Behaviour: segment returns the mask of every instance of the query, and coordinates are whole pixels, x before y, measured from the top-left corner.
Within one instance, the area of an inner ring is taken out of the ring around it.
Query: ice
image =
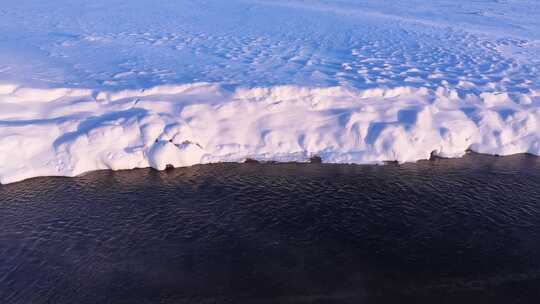
[[[435,1],[325,0],[285,1],[242,0],[232,1],[178,1],[122,0],[70,1],[4,0],[0,7],[0,184],[37,176],[51,175],[72,176],[97,169],[126,169],[145,167],[187,166],[200,163],[246,160],[307,161],[316,154],[325,162],[354,163],[410,162],[428,158],[433,154],[445,157],[459,157],[468,150],[499,155],[519,153],[540,154],[540,2],[532,0],[492,1],[439,0]]]

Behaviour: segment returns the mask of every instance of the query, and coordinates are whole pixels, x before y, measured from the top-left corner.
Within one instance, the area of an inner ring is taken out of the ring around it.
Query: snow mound
[[[459,157],[469,149],[483,153],[504,155],[524,152],[540,155],[540,93],[533,91],[521,94],[484,93],[461,96],[454,91],[444,88],[433,89],[405,87],[360,90],[342,87],[315,88],[292,86],[228,89],[215,84],[195,83],[194,84],[157,86],[146,90],[127,90],[115,92],[99,92],[81,89],[36,89],[3,85],[0,97],[0,183],[9,183],[36,176],[75,176],[87,171],[103,169],[115,170],[148,167],[163,170],[168,164],[176,167],[215,162],[242,161],[247,159],[307,162],[311,156],[318,155],[326,162],[363,164],[388,161],[407,162],[430,158],[432,153],[444,157]]]

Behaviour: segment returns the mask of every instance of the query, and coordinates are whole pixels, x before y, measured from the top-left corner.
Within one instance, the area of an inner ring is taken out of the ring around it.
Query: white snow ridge
[[[59,0],[54,5],[35,0],[22,1],[7,0],[0,9],[0,183],[4,184],[38,176],[74,176],[91,170],[151,167],[162,170],[169,164],[177,167],[205,163],[246,160],[307,161],[314,155],[333,163],[381,163],[385,161],[410,162],[428,158],[433,154],[444,157],[461,157],[467,150],[502,155],[521,153],[540,154],[540,3],[534,0],[473,2],[463,0],[409,1],[348,0],[266,1],[257,0],[205,1],[96,0],[91,2]]]

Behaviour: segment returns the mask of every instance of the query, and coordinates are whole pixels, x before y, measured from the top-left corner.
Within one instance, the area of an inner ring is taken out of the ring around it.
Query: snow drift
[[[343,87],[313,88],[290,86],[228,90],[213,84],[198,83],[178,86],[160,86],[145,90],[127,90],[115,92],[96,92],[80,89],[35,89],[5,85],[0,87],[0,181],[8,183],[35,176],[74,176],[90,170],[107,169],[117,170],[144,167],[163,169],[169,164],[176,167],[223,161],[242,161],[246,159],[289,161],[308,161],[311,156],[318,155],[326,162],[343,163],[380,163],[384,161],[406,162],[429,158],[432,153],[444,157],[459,157],[469,149],[479,152],[502,155],[525,152],[540,155],[540,107],[540,93],[531,93],[511,96],[507,94],[488,94],[459,96],[456,92],[442,88],[435,90],[405,87],[390,89],[357,90]]]

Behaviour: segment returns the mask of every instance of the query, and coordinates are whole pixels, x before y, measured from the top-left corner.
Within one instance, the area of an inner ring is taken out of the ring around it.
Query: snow
[[[540,155],[540,2],[534,0],[480,1],[452,0],[421,1],[359,0],[293,0],[179,1],[121,0],[71,1],[3,0],[0,9],[0,183],[9,183],[37,176],[74,176],[91,170],[148,167],[163,169],[169,164],[176,167],[204,163],[246,160],[307,161],[316,154],[325,162],[354,163],[411,162],[429,158],[432,153],[444,157],[459,157],[468,150],[499,155],[526,153]]]

